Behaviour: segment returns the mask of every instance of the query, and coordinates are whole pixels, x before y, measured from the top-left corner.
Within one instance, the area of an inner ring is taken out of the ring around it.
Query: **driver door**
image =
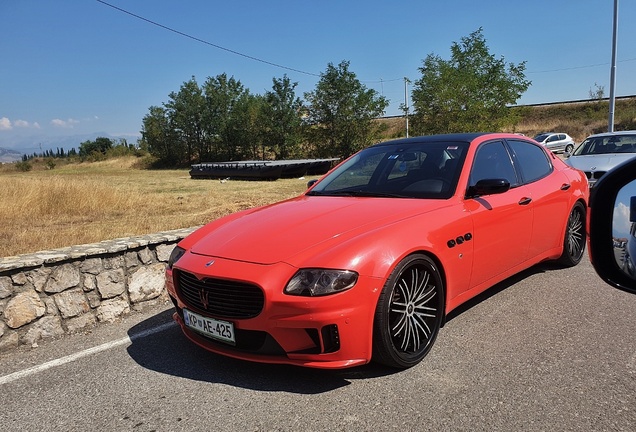
[[[473,219],[474,229],[474,257],[470,285],[471,289],[481,285],[522,263],[526,259],[532,235],[533,223],[533,204],[527,186],[520,185],[507,148],[503,141],[486,142],[478,148],[471,170],[469,184],[474,185],[478,181],[484,179],[505,179],[510,182],[511,188],[503,193],[467,198],[465,204]]]

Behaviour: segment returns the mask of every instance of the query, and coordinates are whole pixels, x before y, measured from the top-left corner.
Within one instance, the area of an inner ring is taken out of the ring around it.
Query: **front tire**
[[[586,237],[586,210],[582,203],[577,202],[572,209],[568,218],[564,239],[564,243],[562,255],[557,262],[564,267],[572,267],[578,264],[581,260],[585,249]]]
[[[401,261],[392,273],[382,290],[376,307],[373,337],[373,360],[391,367],[406,369],[419,363],[428,353],[433,345],[441,326],[444,309],[444,289],[442,279],[436,264],[426,255],[414,254]]]

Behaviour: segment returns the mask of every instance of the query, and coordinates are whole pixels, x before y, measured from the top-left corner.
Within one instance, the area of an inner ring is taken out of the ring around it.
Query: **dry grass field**
[[[8,256],[155,232],[197,226],[226,214],[251,207],[267,204],[298,195],[304,190],[309,179],[282,179],[270,182],[202,180],[191,180],[187,170],[143,170],[135,168],[136,158],[129,157],[93,163],[69,164],[49,170],[37,165],[30,172],[19,172],[11,165],[4,165],[0,170],[0,258]]]
[[[578,143],[582,142],[587,136],[597,133],[606,132],[608,127],[609,106],[607,102],[584,102],[582,103],[556,104],[531,107],[519,107],[521,120],[511,132],[519,132],[532,137],[539,133],[548,132],[567,132]],[[616,100],[615,115],[615,130],[631,130],[636,129],[636,98],[626,98]]]

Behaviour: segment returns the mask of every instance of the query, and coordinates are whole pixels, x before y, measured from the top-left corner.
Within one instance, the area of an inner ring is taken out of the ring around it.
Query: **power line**
[[[320,74],[306,71],[286,66],[265,60],[246,54],[221,46],[167,26],[151,20],[116,6],[102,0],[96,0],[97,2],[145,22],[187,38],[230,53],[236,55],[255,61],[275,67],[295,72],[302,74],[316,77],[320,77]],[[536,74],[576,70],[610,65],[608,63],[595,64],[548,70],[536,71],[528,71],[527,74]],[[360,80],[363,82],[373,84],[382,84],[397,81],[401,81],[405,78],[400,78],[373,80]],[[618,61],[621,63],[636,60],[635,58]]]
[[[143,17],[121,8],[101,0],[96,0],[97,2],[138,19],[153,25],[177,34],[179,35],[216,48],[245,58],[272,66],[283,69],[311,76],[320,77],[320,74],[313,73],[278,64],[252,56],[224,47],[196,37],[164,25]]]
[[[607,66],[611,63],[600,63],[598,64],[588,65],[557,69],[550,70],[536,71],[530,71],[527,73],[543,73],[556,72],[573,70],[590,68],[594,67]],[[618,63],[622,63],[636,60],[636,58],[632,58],[630,59],[622,60]]]
[[[309,72],[275,63],[252,56],[224,47],[191,35],[151,20],[126,10],[102,0],[95,0],[104,5],[143,21],[163,29],[193,40],[213,47],[242,57],[279,68],[315,77],[321,77],[320,74]],[[396,79],[378,80],[359,80],[362,82],[372,84],[380,84],[403,80],[403,78],[394,78]]]

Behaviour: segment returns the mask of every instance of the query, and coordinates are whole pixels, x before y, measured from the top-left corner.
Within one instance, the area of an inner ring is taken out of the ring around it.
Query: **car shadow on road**
[[[132,342],[127,350],[132,359],[142,367],[161,373],[202,382],[219,383],[259,391],[282,391],[303,394],[317,394],[331,391],[351,384],[351,380],[379,377],[399,372],[400,371],[374,364],[340,370],[328,370],[312,369],[286,365],[261,364],[229,358],[211,353],[197,346],[186,338],[177,324],[172,325],[172,309],[160,313],[130,328],[128,333]],[[151,330],[160,326],[162,330],[154,332]]]
[[[317,394],[327,392],[349,385],[353,380],[375,378],[395,374],[401,371],[372,363],[368,365],[348,369],[334,370],[324,370],[285,365],[262,364],[234,359],[208,352],[187,339],[177,324],[171,325],[173,310],[168,309],[132,327],[128,332],[132,343],[128,348],[128,352],[132,359],[145,368],[161,373],[193,380],[214,383],[220,383],[258,391],[281,391],[303,394]],[[524,279],[536,274],[557,269],[554,264],[542,263],[521,272],[495,285],[452,311],[446,318],[446,323]],[[160,327],[164,329],[155,333],[151,329]]]
[[[481,303],[523,280],[533,275],[544,273],[549,271],[562,269],[557,264],[550,262],[544,262],[522,271],[489,288],[485,291],[462,304],[446,315],[445,322],[448,322]]]

